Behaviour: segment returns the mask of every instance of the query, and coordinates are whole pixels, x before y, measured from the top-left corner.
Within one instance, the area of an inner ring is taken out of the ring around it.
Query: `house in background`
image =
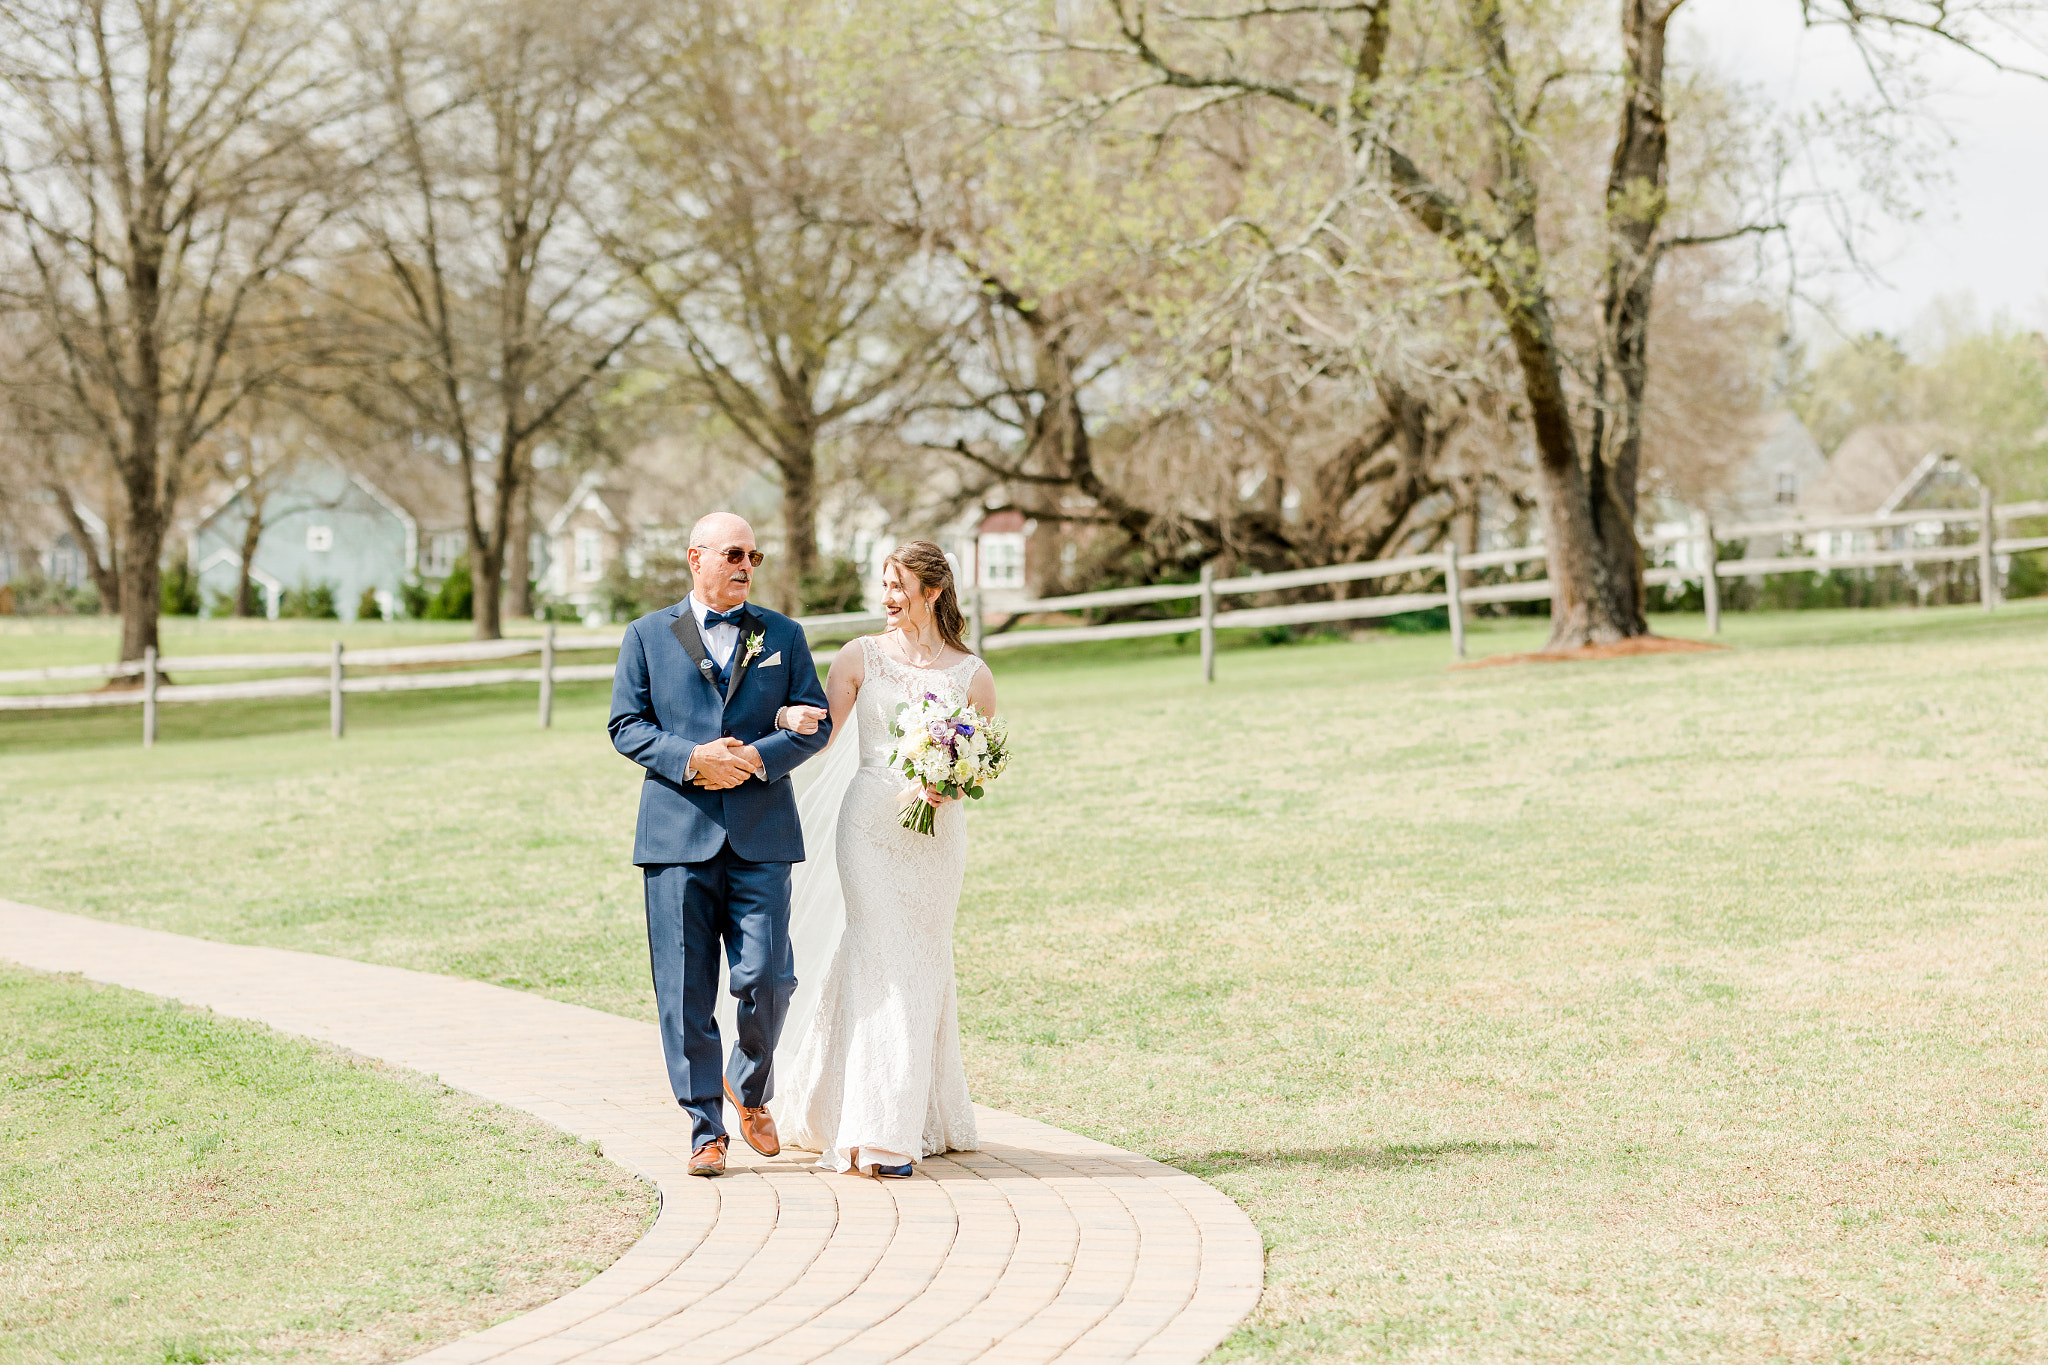
[[[1801,514],[1801,499],[1825,478],[1830,463],[1801,420],[1789,410],[1761,414],[1749,424],[1749,445],[1729,470],[1720,487],[1702,499],[1702,506],[1685,506],[1669,497],[1658,500],[1653,534],[1682,537],[1659,552],[1658,562],[1688,569],[1699,568],[1700,544],[1689,536],[1701,512],[1711,517],[1717,528],[1793,519]],[[1789,549],[1789,537],[1770,536],[1750,544],[1748,553],[1763,555],[1778,554]]]
[[[363,453],[356,464],[359,476],[395,504],[413,522],[415,550],[405,570],[436,591],[468,549],[467,515],[460,465],[428,450],[402,446]],[[491,506],[489,483],[478,475],[478,500],[481,507]]]
[[[1854,430],[1834,453],[1826,475],[1801,500],[1800,513],[1815,519],[1976,510],[1985,489],[1981,479],[1959,456],[1960,442],[1942,426],[1923,424],[1871,424]],[[1840,556],[1872,551],[1909,551],[1924,547],[1969,545],[1978,537],[1974,521],[1952,522],[1930,516],[1901,525],[1865,529],[1849,528],[1815,532],[1806,541],[1819,554]],[[1902,587],[1923,605],[1977,600],[1980,594],[1974,557],[1964,561],[1910,562],[1901,567],[1852,571],[1887,595]],[[2009,557],[2000,557],[1993,570],[2001,576],[2010,567]]]
[[[543,535],[549,547],[549,571],[539,582],[540,591],[549,600],[570,606],[586,624],[601,624],[610,613],[604,581],[634,543],[631,521],[633,500],[631,490],[618,484],[611,471],[592,470],[577,485],[544,527]],[[651,534],[665,541],[675,535],[672,527],[657,527]]]
[[[1782,520],[1796,515],[1802,497],[1825,477],[1830,462],[1797,415],[1788,410],[1761,415],[1753,425],[1754,443],[1746,457],[1736,467],[1723,489],[1708,499],[1706,509],[1721,524]]]
[[[0,507],[0,586],[40,579],[69,593],[94,588],[86,552],[59,505],[56,495],[44,488],[6,499]],[[82,502],[74,502],[78,517],[104,565],[109,559],[110,540],[105,522],[94,509]],[[112,604],[102,604],[101,610],[112,610]]]
[[[1920,510],[1959,510],[1976,508],[1981,496],[1982,480],[1958,458],[1955,437],[1936,424],[1870,424],[1852,431],[1829,462],[1826,474],[1800,499],[1799,513],[1812,518],[1883,515]],[[1932,520],[1909,527],[1823,533],[1824,553],[1844,554],[1881,545],[1889,549],[1941,542],[1946,524]]]
[[[612,587],[622,578],[638,578],[654,569],[680,575],[690,529],[701,516],[713,510],[732,510],[756,525],[759,548],[774,557],[782,548],[772,529],[781,517],[778,487],[759,471],[723,464],[671,437],[636,447],[618,467],[590,470],[575,484],[542,529],[546,568],[536,582],[542,597],[569,607],[588,624],[601,624],[612,615]]]
[[[1036,524],[1015,508],[986,513],[974,529],[974,579],[981,592],[985,611],[1006,611],[1032,596],[1027,571]]]
[[[398,615],[398,589],[421,556],[417,520],[369,480],[325,460],[309,459],[291,466],[262,501],[257,546],[250,565],[250,578],[262,593],[267,616],[277,616],[285,590],[331,583],[341,619],[353,619],[365,590],[373,593],[383,617]],[[245,532],[256,508],[246,479],[197,515],[190,537],[190,559],[205,601],[234,596],[239,581]]]

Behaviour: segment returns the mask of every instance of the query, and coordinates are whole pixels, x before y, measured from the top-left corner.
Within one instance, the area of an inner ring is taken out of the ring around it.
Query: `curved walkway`
[[[0,902],[0,958],[158,994],[310,1037],[439,1077],[446,1084],[533,1114],[587,1141],[659,1188],[661,1209],[653,1228],[614,1265],[560,1300],[417,1358],[435,1365],[761,1361],[905,1362],[1200,1361],[1256,1303],[1262,1281],[1262,1242],[1242,1211],[1199,1179],[1140,1156],[1002,1111],[977,1108],[984,1150],[929,1160],[920,1179],[883,1183],[812,1173],[805,1153],[765,1161],[735,1141],[733,1173],[718,1181],[687,1177],[689,1126],[669,1096],[654,1026],[473,981],[281,949],[223,944]]]

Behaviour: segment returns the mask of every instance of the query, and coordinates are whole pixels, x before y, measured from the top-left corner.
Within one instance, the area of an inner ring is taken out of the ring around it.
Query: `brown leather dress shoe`
[[[728,1078],[724,1082],[724,1091],[727,1099],[739,1113],[741,1135],[748,1145],[763,1157],[775,1157],[780,1153],[779,1137],[771,1114],[767,1106],[751,1107],[742,1105]]]
[[[722,1135],[696,1148],[688,1164],[688,1174],[692,1176],[717,1177],[725,1173],[726,1165],[725,1160],[728,1138]]]

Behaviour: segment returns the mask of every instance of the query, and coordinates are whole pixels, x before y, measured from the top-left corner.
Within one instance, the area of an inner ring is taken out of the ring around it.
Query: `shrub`
[[[421,614],[426,620],[473,620],[474,592],[469,563],[466,554],[456,559],[450,571]]]
[[[96,586],[86,585],[75,588],[37,573],[31,573],[15,580],[9,585],[13,591],[13,613],[22,616],[85,615],[95,614],[100,610],[101,602]]]
[[[1450,628],[1449,611],[1447,606],[1439,606],[1409,612],[1393,614],[1381,619],[1382,628],[1398,634],[1421,634],[1448,632]]]
[[[2003,593],[2009,599],[2015,599],[2039,596],[2048,591],[2048,565],[2043,562],[2048,559],[2048,552],[2037,551],[2012,555]]]
[[[204,615],[213,618],[230,618],[236,615],[233,592],[215,592],[209,594]],[[250,609],[247,614],[253,617],[267,616],[267,607],[261,586],[252,581],[249,591],[252,600]]]
[[[278,615],[283,618],[326,620],[338,620],[337,589],[336,584],[325,580],[310,584],[303,578],[296,588],[285,590]]]
[[[397,605],[406,618],[415,620],[426,619],[433,594],[426,584],[416,576],[400,583]]]
[[[542,623],[577,624],[582,620],[580,612],[570,603],[535,596],[533,618]]]
[[[188,560],[179,558],[166,567],[160,576],[160,610],[163,615],[176,616],[199,616],[201,608],[200,586]]]
[[[383,619],[383,608],[375,588],[364,588],[356,607],[355,619],[359,621],[377,621]]]
[[[634,576],[627,571],[622,558],[608,566],[598,590],[608,620],[617,621],[631,620],[654,608],[650,596],[653,586],[644,577]]]

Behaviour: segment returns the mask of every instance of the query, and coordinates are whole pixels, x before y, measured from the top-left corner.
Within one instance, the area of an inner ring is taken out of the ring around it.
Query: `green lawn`
[[[386,1360],[406,1357],[563,1294],[615,1259],[652,1219],[653,1192],[555,1130],[416,1077],[347,1058],[334,1050],[127,991],[0,968],[0,1345],[0,1362],[166,1363],[223,1360]]]
[[[958,948],[971,1076],[978,1097],[1199,1171],[1245,1205],[1270,1247],[1265,1300],[1223,1354],[1274,1360],[2037,1360],[2048,1356],[2048,1158],[2039,1124],[2048,1047],[2043,798],[2048,795],[2048,603],[2000,609],[1728,617],[1728,653],[1452,672],[1443,635],[1228,651],[1205,688],[1189,646],[996,656],[1021,758],[978,810]],[[353,709],[349,740],[326,740],[318,703],[222,739],[181,736],[143,754],[125,732],[30,742],[16,725],[0,731],[0,895],[156,927],[462,973],[651,1018],[630,841],[637,774],[604,741],[602,688],[566,694],[551,733],[533,727],[530,688]],[[1475,653],[1535,647],[1540,622],[1478,631]]]

